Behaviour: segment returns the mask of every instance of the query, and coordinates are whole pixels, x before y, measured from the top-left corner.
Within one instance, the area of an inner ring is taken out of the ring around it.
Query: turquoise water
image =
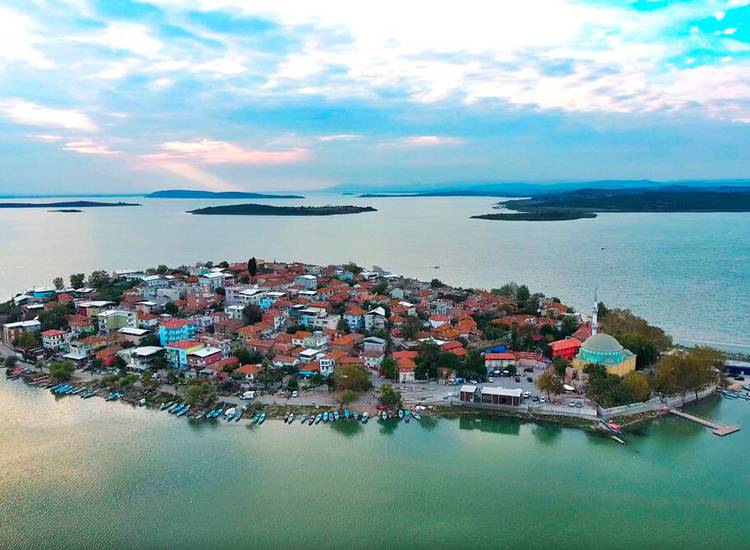
[[[750,430],[719,439],[707,429],[676,418],[663,418],[628,436],[625,448],[606,438],[577,430],[497,418],[435,420],[384,427],[377,423],[304,426],[271,421],[252,429],[243,424],[195,425],[159,412],[96,399],[54,398],[51,393],[0,380],[0,547],[5,548],[266,548],[434,548],[519,546],[569,548],[692,547],[739,548],[747,545]],[[749,403],[715,398],[691,409],[721,421],[750,426]]]
[[[0,297],[37,284],[49,284],[55,276],[97,269],[120,269],[211,260],[244,260],[250,257],[328,264],[354,260],[365,266],[378,265],[399,273],[428,280],[435,277],[459,286],[493,288],[511,280],[527,283],[531,288],[560,298],[577,308],[589,311],[595,288],[599,288],[599,297],[611,306],[628,307],[671,332],[678,339],[714,343],[740,343],[750,351],[747,317],[750,303],[750,213],[711,214],[605,214],[596,219],[561,222],[497,222],[468,219],[472,215],[490,212],[496,198],[463,198],[360,199],[337,195],[312,195],[307,199],[283,204],[370,204],[380,211],[361,215],[313,218],[235,217],[191,216],[185,210],[223,202],[213,201],[139,199],[141,208],[95,209],[76,215],[35,210],[0,210],[0,233],[4,238],[0,253]]]

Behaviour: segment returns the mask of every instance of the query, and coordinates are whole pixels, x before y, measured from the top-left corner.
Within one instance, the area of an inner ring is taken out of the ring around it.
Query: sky
[[[1,0],[0,17],[0,193],[132,193],[169,188],[260,191],[313,190],[342,184],[375,185],[512,181],[541,182],[610,179],[734,179],[750,177],[750,0],[635,1],[509,0],[497,1],[353,0]]]

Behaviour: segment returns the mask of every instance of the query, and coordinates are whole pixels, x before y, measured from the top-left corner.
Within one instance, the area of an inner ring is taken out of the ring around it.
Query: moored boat
[[[327,423],[329,419],[329,415],[327,411],[325,411],[322,415],[322,419],[324,423]]]
[[[290,413],[288,420],[288,423],[291,425],[293,422],[295,417],[294,413]]]
[[[161,412],[162,411],[170,407],[175,403],[173,402],[169,402],[165,403],[162,403],[160,407]]]
[[[300,423],[303,424],[307,421],[308,415],[306,414],[302,414],[300,417]]]
[[[339,413],[338,411],[334,411],[333,416],[334,421],[338,421],[340,417]]]
[[[369,413],[366,411],[362,413],[361,420],[362,423],[365,424],[368,422],[369,418]]]
[[[404,411],[401,409],[399,409],[398,414],[399,419],[403,419],[404,417]]]
[[[317,414],[314,420],[315,425],[316,424],[320,423],[322,419],[322,415],[321,414]]]
[[[385,421],[388,419],[388,413],[386,411],[382,411],[381,415],[380,415],[382,420]]]
[[[345,419],[349,419],[351,415],[351,414],[348,408],[344,409],[344,417]]]
[[[265,412],[263,412],[262,414],[261,412],[260,420],[259,418],[258,424],[262,424],[265,420],[267,416]]]

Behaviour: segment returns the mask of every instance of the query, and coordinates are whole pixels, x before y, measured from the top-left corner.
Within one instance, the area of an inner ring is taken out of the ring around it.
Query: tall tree
[[[257,262],[255,257],[252,257],[248,260],[247,267],[248,272],[251,277],[255,277],[257,274]]]
[[[53,280],[53,284],[57,290],[62,290],[64,286],[64,281],[62,277],[55,277]]]
[[[70,274],[70,284],[72,288],[76,289],[83,288],[85,281],[85,274],[82,273]]]
[[[549,400],[551,394],[559,395],[563,390],[563,384],[560,378],[552,371],[546,371],[537,378],[537,385],[541,390],[546,392]]]

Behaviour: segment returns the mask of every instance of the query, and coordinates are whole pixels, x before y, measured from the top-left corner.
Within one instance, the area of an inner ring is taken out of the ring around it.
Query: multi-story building
[[[196,324],[192,320],[182,319],[170,319],[161,323],[159,327],[159,334],[161,345],[166,346],[174,342],[182,340],[190,340],[194,338],[197,330]]]

